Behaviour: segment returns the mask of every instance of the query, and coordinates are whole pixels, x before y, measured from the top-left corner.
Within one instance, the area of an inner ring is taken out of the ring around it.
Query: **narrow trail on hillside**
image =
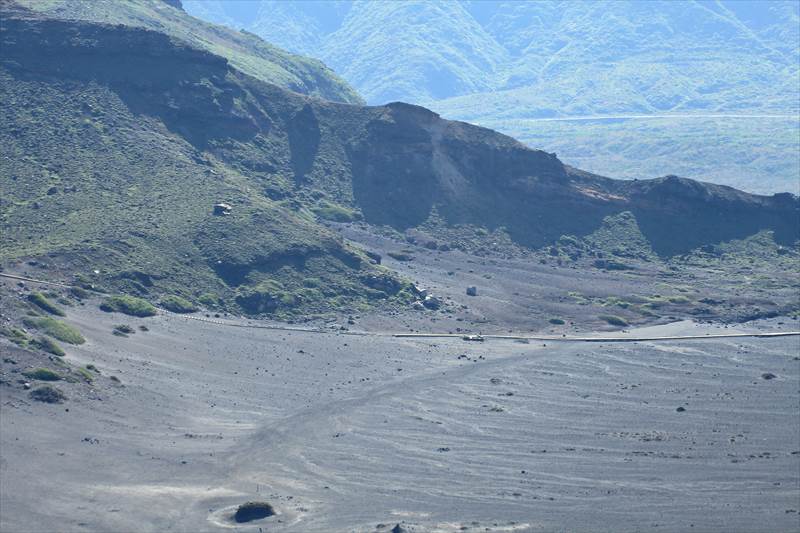
[[[160,307],[156,307],[161,314],[178,318],[203,322],[219,326],[325,334],[335,333],[340,335],[363,336],[378,336],[383,337],[428,339],[445,338],[461,338],[467,341],[504,340],[557,342],[590,342],[597,343],[606,342],[678,341],[727,338],[760,338],[800,336],[800,331],[732,333],[693,335],[657,336],[565,336],[531,335],[509,335],[457,333],[406,333],[383,331],[335,331],[319,328],[307,328],[273,324],[258,324],[220,320],[172,312]],[[0,277],[10,279],[70,289],[78,287],[67,284],[48,281],[22,276],[4,273],[0,273]],[[99,295],[106,294],[96,290],[84,289]]]

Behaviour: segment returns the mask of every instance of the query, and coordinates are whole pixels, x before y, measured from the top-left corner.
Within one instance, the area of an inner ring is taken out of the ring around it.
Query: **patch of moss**
[[[44,295],[38,292],[33,292],[28,296],[27,300],[41,309],[51,314],[58,316],[65,316],[65,312],[53,303]]]
[[[107,312],[120,312],[131,316],[142,317],[147,317],[156,315],[157,311],[155,307],[145,300],[136,297],[125,295],[113,296],[108,298],[100,305],[100,309]]]
[[[63,322],[50,317],[34,318],[24,318],[23,323],[27,326],[36,329],[56,339],[66,343],[78,345],[83,344],[85,340],[77,329]]]

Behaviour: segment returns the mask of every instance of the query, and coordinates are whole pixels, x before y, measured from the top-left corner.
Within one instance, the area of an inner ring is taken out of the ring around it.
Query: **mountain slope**
[[[180,8],[162,0],[127,0],[123,2],[104,0],[58,0],[43,2],[36,0],[13,0],[13,4],[48,17],[69,20],[83,20],[145,28],[164,33],[192,45],[228,59],[235,68],[254,77],[300,93],[335,101],[358,103],[362,101],[358,94],[320,61],[288,53],[251,34],[209,24],[188,15]]]
[[[243,74],[224,59],[157,32],[139,28],[4,14],[2,26],[2,143],[9,155],[0,162],[2,262],[31,258],[86,282],[154,298],[177,293],[191,300],[257,314],[317,313],[332,309],[358,309],[389,298],[400,301],[411,296],[403,283],[324,227],[325,219],[356,220],[401,231],[423,227],[439,229],[442,235],[471,228],[503,234],[520,247],[536,250],[564,241],[593,241],[617,217],[629,217],[650,253],[664,258],[769,231],[780,245],[792,245],[798,238],[798,199],[788,194],[765,197],[675,177],[640,181],[613,180],[567,167],[553,154],[530,149],[508,137],[480,127],[444,120],[430,110],[406,104],[362,107],[309,98]],[[222,201],[233,207],[229,216],[214,216],[212,207]],[[628,237],[618,236],[614,246],[625,248]]]

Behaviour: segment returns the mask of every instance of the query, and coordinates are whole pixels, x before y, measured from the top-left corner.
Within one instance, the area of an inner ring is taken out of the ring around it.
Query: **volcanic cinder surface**
[[[89,306],[70,311],[68,321],[82,330],[88,343],[68,350],[68,361],[96,365],[104,376],[117,375],[120,385],[102,381],[60,405],[34,402],[19,388],[1,386],[1,531],[260,531],[388,531],[398,524],[407,531],[608,531],[797,531],[800,506],[800,447],[798,338],[720,339],[664,342],[609,343],[488,341],[474,344],[458,339],[399,339],[388,336],[298,332],[216,325],[173,315],[139,319],[101,312]],[[688,334],[779,329],[773,320],[734,329],[682,322],[648,328],[647,334]],[[270,503],[275,515],[238,525],[232,518],[239,505],[253,501]],[[126,338],[111,335],[112,328],[124,321],[138,330]]]

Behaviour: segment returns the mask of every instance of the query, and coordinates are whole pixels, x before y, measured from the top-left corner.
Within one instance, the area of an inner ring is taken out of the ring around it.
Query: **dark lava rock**
[[[466,291],[466,295],[471,296],[477,296],[477,287],[473,286],[469,286],[471,287],[467,287]]]
[[[678,412],[684,412],[687,410],[683,407],[679,407],[675,410]]]
[[[234,520],[238,523],[242,523],[260,519],[275,515],[273,507],[269,503],[263,502],[256,502],[254,501],[245,503],[239,506],[234,516]]]
[[[47,385],[36,388],[29,393],[31,398],[35,400],[47,403],[62,403],[66,398],[63,392],[55,387]]]
[[[402,527],[400,524],[396,524],[391,530],[391,533],[408,533],[407,529]]]
[[[767,380],[771,380],[777,377],[775,374],[771,373],[767,372],[769,373],[764,373],[760,376],[764,379]]]

